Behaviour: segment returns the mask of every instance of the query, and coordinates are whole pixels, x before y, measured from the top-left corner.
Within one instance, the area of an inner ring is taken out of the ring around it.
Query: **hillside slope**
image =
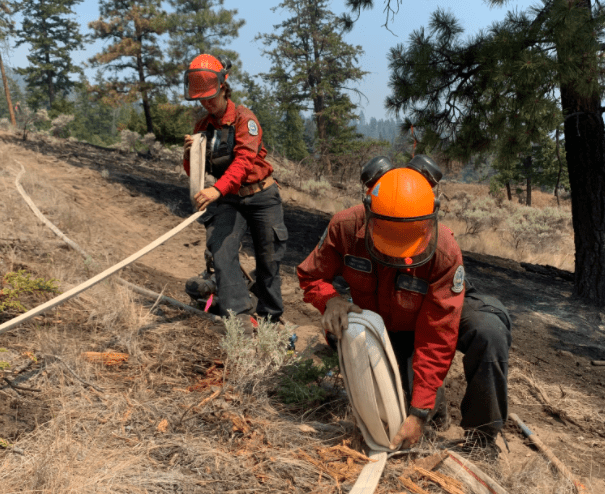
[[[91,272],[119,261],[148,244],[190,215],[186,176],[179,171],[178,164],[158,162],[82,144],[60,141],[22,141],[7,133],[0,137],[0,188],[3,198],[0,205],[0,274],[20,268],[42,273],[60,265],[71,283],[91,275],[78,257],[65,247],[35,219],[13,186],[15,177],[22,164],[28,173],[22,182],[36,204],[61,230],[90,253],[97,266],[90,266]],[[495,295],[510,309],[514,324],[510,374],[511,411],[517,413],[557,455],[596,494],[605,490],[605,367],[593,367],[590,360],[605,360],[605,311],[572,296],[572,283],[560,276],[547,276],[532,272],[511,260],[464,252],[466,271],[479,290]],[[289,233],[288,252],[283,263],[283,290],[287,319],[300,326],[296,331],[300,339],[296,350],[302,350],[318,333],[319,313],[302,302],[294,269],[314,247],[329,221],[329,216],[296,203],[284,203],[285,217]],[[188,303],[183,287],[187,278],[203,270],[204,227],[196,223],[121,273],[130,281]],[[0,436],[28,451],[36,442],[35,427],[56,417],[62,402],[54,393],[47,377],[39,384],[52,399],[47,400],[34,393],[21,394],[0,384],[0,391],[11,399],[0,399]],[[120,347],[99,329],[91,329],[90,306],[70,302],[70,309],[59,309],[38,321],[53,336],[52,350],[58,356],[63,348],[62,338],[74,345],[66,354],[74,358],[84,349]],[[211,335],[207,324],[166,308],[162,325],[173,325],[163,348],[189,341],[202,360],[220,357],[215,336]],[[510,425],[504,430],[510,453],[502,442],[501,466],[503,481],[512,492],[568,492],[554,490],[555,481],[527,490],[513,479],[536,453],[527,447],[516,429]],[[35,323],[0,336],[0,346],[17,356],[29,351],[38,356],[47,352]],[[461,358],[458,354],[448,381],[448,398],[456,425],[460,418],[458,406],[464,387]],[[0,449],[0,493],[4,479],[16,485],[11,473],[22,459]],[[191,383],[193,363],[186,363],[184,370],[171,376],[171,385],[182,389]],[[214,486],[192,488],[191,492],[228,492],[234,488],[218,477]],[[245,239],[241,262],[248,271],[254,268],[251,239]],[[154,458],[166,472],[179,467],[179,460]],[[66,321],[78,322],[85,329],[76,338]],[[151,362],[160,359],[156,350],[138,349]],[[312,492],[310,488],[294,483],[296,492]],[[325,344],[313,342],[315,352],[326,351]],[[286,477],[272,487],[273,492],[280,492]],[[451,437],[461,432],[455,425],[448,433]],[[40,482],[50,492],[62,492]],[[150,488],[148,492],[165,492],[159,488]],[[144,386],[157,386],[149,379]],[[92,378],[106,378],[100,372]],[[184,331],[174,335],[175,327]],[[142,492],[132,488],[123,492]],[[128,378],[136,381],[137,373]]]

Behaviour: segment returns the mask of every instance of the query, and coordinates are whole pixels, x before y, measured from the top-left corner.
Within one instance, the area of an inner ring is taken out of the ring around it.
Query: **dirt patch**
[[[38,426],[47,422],[51,417],[50,408],[43,398],[35,396],[24,396],[20,398],[11,398],[4,396],[0,403],[0,431],[2,431],[2,438],[12,443],[18,441],[22,436],[35,430]]]

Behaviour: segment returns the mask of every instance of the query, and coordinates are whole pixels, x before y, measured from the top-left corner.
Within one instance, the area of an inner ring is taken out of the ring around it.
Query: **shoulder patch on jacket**
[[[464,268],[461,264],[456,270],[453,280],[452,292],[457,293],[457,294],[462,292],[464,288],[464,284],[465,272]]]
[[[371,260],[364,258],[354,256],[346,254],[344,258],[344,264],[349,267],[355,270],[367,273],[372,273],[372,264]]]
[[[426,280],[408,275],[403,273],[398,273],[395,280],[396,289],[401,290],[405,290],[410,291],[424,295],[428,294],[429,284]]]
[[[326,228],[319,241],[317,245],[317,249],[320,250],[327,236],[328,232],[328,228]]]
[[[257,136],[258,134],[258,127],[255,121],[251,119],[247,123],[249,134],[253,136]]]

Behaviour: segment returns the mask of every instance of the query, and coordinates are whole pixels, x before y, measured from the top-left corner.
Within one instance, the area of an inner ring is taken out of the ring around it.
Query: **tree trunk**
[[[316,130],[319,143],[320,143],[320,160],[323,168],[328,176],[332,176],[332,169],[331,162],[328,155],[328,145],[327,147],[328,140],[326,119],[323,113],[324,111],[324,101],[323,96],[317,96],[314,101],[314,109],[316,117]]]
[[[510,181],[507,181],[506,184],[507,197],[510,203],[511,200],[512,202],[512,192],[511,188]]]
[[[531,175],[528,175],[526,181],[526,205],[531,207],[532,205],[532,182]]]
[[[560,88],[562,108],[565,117],[564,130],[571,194],[575,249],[575,291],[577,295],[593,300],[601,305],[605,305],[605,216],[605,174],[604,145],[605,129],[600,110],[600,99],[597,87],[590,95],[579,94],[576,90],[577,85],[574,79],[563,81]],[[585,60],[585,66],[577,73],[577,78],[586,81],[591,73],[599,74],[596,68],[596,43],[580,42],[574,37],[561,36],[556,45],[559,59],[568,59]],[[582,0],[577,3],[586,11],[579,14],[588,17],[590,13],[590,1]]]
[[[1,56],[0,57],[0,67],[5,93],[8,108],[10,116],[11,124],[16,127],[16,120],[12,103],[8,81],[3,63]]]
[[[134,27],[137,31],[137,41],[139,45],[139,50],[136,57],[138,75],[139,77],[139,86],[142,98],[142,104],[148,133],[153,133],[153,125],[147,86],[145,76],[144,66],[142,58],[141,48],[143,41],[140,31],[141,29],[138,24]]]
[[[557,126],[556,133],[556,153],[559,165],[559,167],[555,187],[554,194],[557,200],[557,205],[560,206],[560,202],[559,191],[560,183],[562,172],[563,167],[562,162],[560,155],[559,129]]]
[[[51,109],[55,98],[54,84],[53,78],[54,74],[52,70],[47,70],[46,73],[47,78],[49,105],[49,109]],[[45,61],[47,66],[51,65],[50,56],[47,51],[45,54]]]

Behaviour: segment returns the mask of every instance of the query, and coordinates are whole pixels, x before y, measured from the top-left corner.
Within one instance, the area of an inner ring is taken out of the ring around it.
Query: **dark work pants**
[[[273,184],[268,188],[253,195],[245,197],[230,194],[211,204],[201,219],[206,228],[206,245],[213,257],[217,286],[217,292],[221,315],[227,316],[229,309],[236,314],[257,312],[258,316],[269,317],[276,321],[284,312],[281,291],[281,281],[279,273],[280,263],[285,253],[287,236],[287,230],[284,224],[282,202],[277,185]],[[256,263],[256,289],[255,293],[258,297],[258,304],[256,308],[252,307],[250,296],[239,262],[240,243],[249,226],[252,237]]]
[[[508,413],[507,384],[508,362],[508,354],[511,343],[511,321],[508,312],[496,298],[478,293],[471,287],[466,291],[460,323],[457,349],[464,354],[463,364],[467,388],[460,407],[462,416],[461,425],[464,429],[476,429],[494,436],[501,430]],[[388,333],[399,364],[403,387],[409,402],[411,396],[413,380],[412,361],[414,345],[414,332],[404,331]],[[440,406],[439,400],[443,398],[443,387],[438,391],[436,409]]]

